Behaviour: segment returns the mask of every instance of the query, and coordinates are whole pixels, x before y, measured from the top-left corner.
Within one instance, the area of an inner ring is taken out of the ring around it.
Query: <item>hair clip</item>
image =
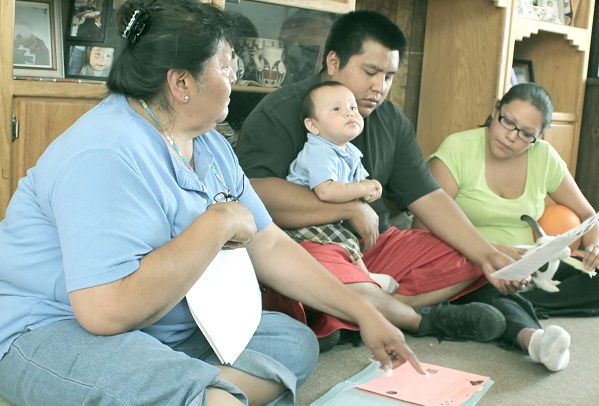
[[[145,22],[148,18],[148,13],[142,8],[135,10],[127,26],[121,36],[123,38],[128,40],[132,43],[134,43],[144,30],[145,26]]]

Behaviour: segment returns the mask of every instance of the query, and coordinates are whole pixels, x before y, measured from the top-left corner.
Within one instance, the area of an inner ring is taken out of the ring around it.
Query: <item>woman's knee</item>
[[[263,353],[276,360],[292,372],[297,379],[298,386],[301,386],[311,375],[316,367],[319,353],[319,347],[316,337],[310,328],[286,315],[276,312],[264,312],[259,336],[267,338],[267,341],[261,341],[256,343],[258,347],[252,349]]]
[[[239,400],[234,396],[230,393],[224,390],[217,388],[207,388],[206,393],[206,404],[209,405],[235,406],[241,406],[245,404]],[[199,402],[198,404],[203,404],[203,402]],[[195,404],[192,401],[191,404]]]
[[[298,387],[304,384],[312,374],[316,367],[318,361],[319,351],[319,347],[318,342],[314,333],[309,327],[292,319],[293,325],[287,330],[293,338],[290,342],[288,350],[286,352],[288,359],[286,366],[292,371],[297,378],[298,382]]]

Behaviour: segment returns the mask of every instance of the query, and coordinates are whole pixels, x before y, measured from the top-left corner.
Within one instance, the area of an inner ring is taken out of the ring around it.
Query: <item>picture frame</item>
[[[533,0],[519,0],[518,3],[518,15],[522,17],[536,19],[537,14],[534,8]]]
[[[544,9],[544,12],[541,19],[544,21],[552,22],[561,24],[565,24],[564,5],[564,0],[538,0],[538,5]]]
[[[105,81],[109,75],[115,51],[115,47],[107,46],[105,44],[90,43],[86,44],[73,44],[69,46],[68,52],[68,56],[66,60],[66,76],[72,78]]]
[[[69,33],[65,42],[64,56],[65,64],[65,77],[81,80],[100,81],[105,82],[108,78],[119,37],[116,28],[115,18],[116,8],[123,3],[119,0],[75,0],[71,0],[71,25],[66,29]],[[80,30],[85,23],[89,27],[84,29],[86,33],[82,36]],[[88,15],[87,20],[82,21],[83,15]],[[92,23],[88,22],[93,19]]]
[[[15,0],[15,16],[13,58],[13,76],[18,77],[63,78],[64,72],[62,30],[60,0]]]
[[[535,80],[534,76],[533,61],[526,59],[514,59],[512,66],[512,85],[523,83],[534,82]]]
[[[68,38],[71,39],[89,42],[104,42],[107,22],[110,9],[107,0],[71,0],[69,24],[67,31]]]
[[[577,25],[579,14],[580,16],[580,10],[582,6],[582,1],[580,0],[570,0],[570,4],[571,10],[572,15],[570,25],[575,26]]]

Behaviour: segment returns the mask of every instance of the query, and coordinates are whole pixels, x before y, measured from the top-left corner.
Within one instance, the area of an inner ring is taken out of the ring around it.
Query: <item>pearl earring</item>
[[[189,100],[189,96],[187,95],[184,96],[184,101],[187,103]]]

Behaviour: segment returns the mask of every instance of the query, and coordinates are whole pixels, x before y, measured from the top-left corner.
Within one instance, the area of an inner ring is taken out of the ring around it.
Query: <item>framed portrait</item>
[[[532,60],[524,59],[514,59],[512,67],[512,76],[511,81],[513,85],[521,83],[534,82],[534,75],[533,64]]]
[[[536,13],[534,7],[533,0],[518,0],[518,15],[522,17],[536,19],[537,14]]]
[[[541,19],[546,21],[563,24],[565,23],[564,6],[564,0],[538,0],[538,6],[543,8],[544,11]]]
[[[70,23],[67,31],[69,38],[89,42],[104,42],[104,38],[106,29],[107,17],[109,9],[107,6],[107,0],[71,0]]]
[[[62,41],[62,30],[60,4],[60,0],[16,0],[15,5],[15,17],[13,47],[13,75],[18,76],[30,76],[48,78],[64,78],[64,72]]]
[[[103,81],[107,79],[111,69],[115,48],[101,44],[90,43],[86,45],[82,44],[70,45],[66,62],[66,77],[75,78]]]
[[[64,54],[66,77],[71,78],[99,81],[106,81],[108,77],[119,38],[114,18],[117,5],[123,4],[117,0],[71,0],[71,24],[68,28],[70,32],[65,42]]]

